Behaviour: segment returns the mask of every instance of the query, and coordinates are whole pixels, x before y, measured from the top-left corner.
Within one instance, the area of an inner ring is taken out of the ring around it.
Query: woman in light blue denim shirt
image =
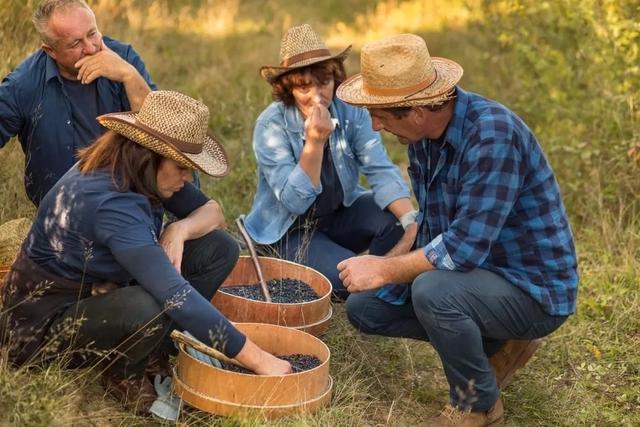
[[[337,263],[367,250],[373,255],[399,254],[410,250],[417,232],[409,190],[398,170],[389,159],[378,133],[372,130],[370,116],[366,110],[350,106],[334,97],[335,89],[345,79],[344,60],[351,47],[333,56],[309,24],[288,29],[282,41],[279,66],[261,67],[261,75],[272,85],[275,102],[266,108],[257,119],[253,137],[253,146],[258,163],[258,185],[252,208],[244,220],[246,229],[253,240],[273,250],[277,255],[315,268],[330,279],[336,296],[345,299],[348,294],[338,276]],[[367,190],[359,184],[361,174],[366,177],[371,190]]]

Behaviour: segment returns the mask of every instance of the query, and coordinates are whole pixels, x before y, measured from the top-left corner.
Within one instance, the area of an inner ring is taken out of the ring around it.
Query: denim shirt
[[[270,244],[279,241],[298,216],[304,214],[322,191],[322,185],[315,186],[299,164],[304,142],[304,121],[296,106],[286,107],[282,102],[274,102],[258,116],[253,137],[253,146],[258,164],[258,179],[257,190],[251,210],[245,219],[245,226],[252,239],[261,244]],[[343,206],[349,207],[361,196],[372,190],[377,205],[383,209],[397,199],[410,197],[410,192],[398,169],[389,159],[378,132],[373,131],[370,116],[366,110],[348,105],[334,97],[330,110],[331,116],[339,121],[328,141],[340,184],[344,194]],[[359,184],[360,173],[366,177],[371,190],[367,190]]]
[[[5,77],[0,85],[0,149],[16,134],[26,156],[24,181],[27,195],[37,207],[46,193],[57,181],[77,160],[75,156],[78,149],[86,146],[93,141],[76,140],[74,129],[75,124],[72,112],[72,106],[56,64],[43,50],[39,49]],[[97,79],[98,114],[131,110],[123,84],[101,77]],[[136,68],[153,91],[157,88],[147,72],[144,62],[131,46],[104,36],[104,43],[116,53]]]

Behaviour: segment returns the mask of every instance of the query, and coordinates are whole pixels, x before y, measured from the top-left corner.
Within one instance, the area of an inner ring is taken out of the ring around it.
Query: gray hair
[[[47,31],[47,25],[51,16],[56,10],[65,9],[74,6],[84,7],[85,8],[91,10],[85,0],[42,0],[35,10],[32,17],[32,21],[43,42],[50,45],[54,43]]]

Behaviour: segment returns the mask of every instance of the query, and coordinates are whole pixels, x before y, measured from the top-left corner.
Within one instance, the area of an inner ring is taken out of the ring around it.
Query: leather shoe
[[[451,405],[446,405],[439,415],[425,422],[418,425],[418,427],[474,427],[497,426],[502,424],[504,420],[503,416],[504,412],[503,406],[500,397],[489,411],[463,411]]]
[[[496,374],[497,386],[502,390],[512,383],[515,372],[519,369],[525,366],[532,356],[542,343],[541,339],[528,340],[509,340],[504,344],[500,350],[490,357],[490,363]]]

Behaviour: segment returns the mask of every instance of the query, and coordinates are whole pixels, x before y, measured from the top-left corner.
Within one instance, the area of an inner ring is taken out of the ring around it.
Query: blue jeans
[[[450,402],[477,411],[485,411],[491,408],[500,395],[495,376],[487,358],[498,350],[507,339],[527,340],[546,336],[555,330],[566,320],[567,316],[553,316],[544,312],[539,304],[527,294],[498,275],[486,270],[476,269],[466,273],[440,270],[426,272],[419,275],[412,284],[410,303],[399,306],[388,304],[375,296],[377,289],[351,295],[347,301],[347,316],[354,326],[365,333],[430,341],[440,357],[450,388]]]
[[[321,226],[290,230],[281,240],[271,245],[271,249],[275,251],[275,255],[291,261],[297,262],[317,270],[327,277],[333,286],[334,295],[341,299],[346,299],[349,295],[338,276],[337,264],[346,259],[368,250],[371,255],[384,255],[399,241],[404,232],[394,215],[386,210],[381,210],[375,203],[372,194],[366,194],[357,199],[350,207],[342,207],[332,214],[330,218],[324,218]]]

